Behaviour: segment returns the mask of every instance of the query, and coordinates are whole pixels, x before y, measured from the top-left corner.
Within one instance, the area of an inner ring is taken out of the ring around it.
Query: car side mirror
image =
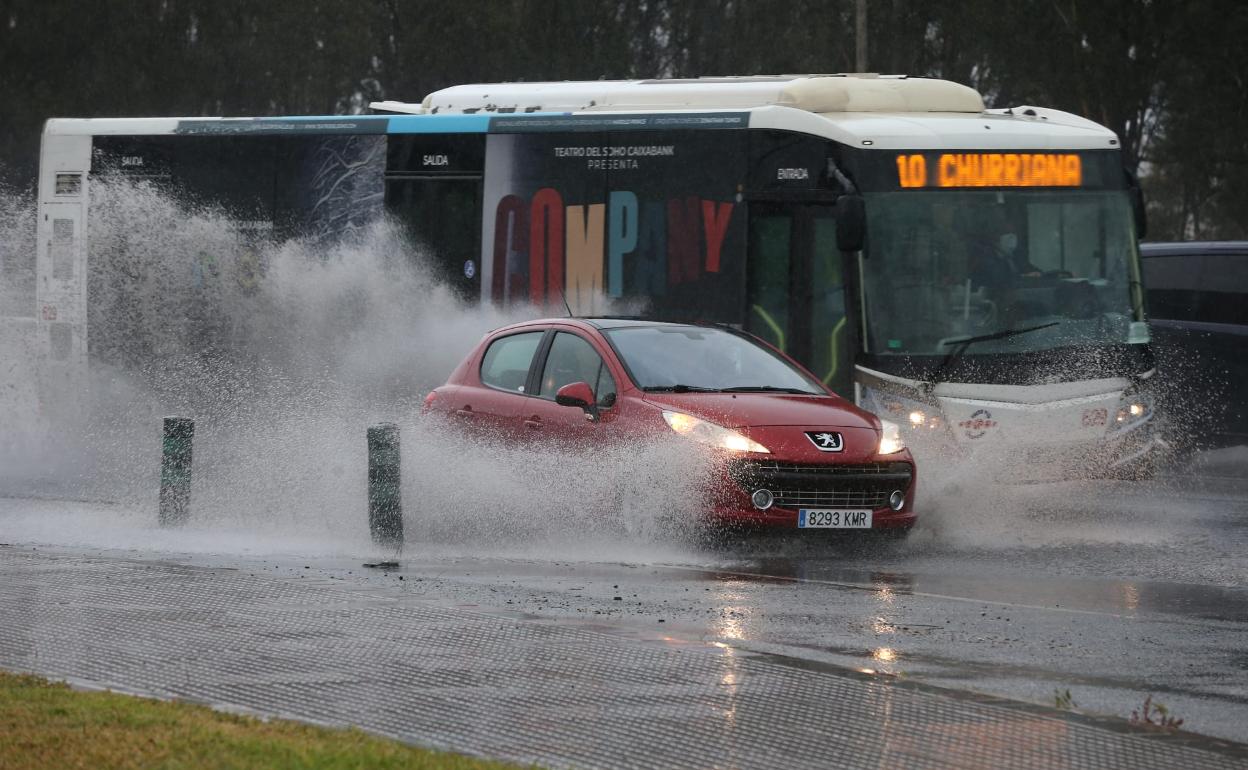
[[[558,389],[555,398],[557,404],[564,406],[581,408],[588,414],[596,418],[597,410],[595,396],[590,386],[584,382],[574,382],[565,385]]]
[[[862,250],[865,241],[866,223],[865,203],[861,196],[854,194],[840,196],[836,203],[836,236],[838,249],[844,252],[856,252]]]

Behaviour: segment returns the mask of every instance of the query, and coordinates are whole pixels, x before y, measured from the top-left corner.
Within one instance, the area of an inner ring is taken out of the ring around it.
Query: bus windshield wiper
[[[810,395],[820,395],[813,392],[796,388],[758,385],[756,386],[739,386],[723,388],[721,392],[734,393],[747,393],[751,392],[768,393],[780,393]]]
[[[1003,330],[998,332],[965,338],[943,344],[949,344],[954,346],[941,362],[924,388],[924,392],[929,395],[956,361],[960,358],[971,345],[981,342],[1005,339],[1031,332],[1053,327],[1059,325],[1062,321],[1053,321],[1048,323],[1024,328]]]
[[[641,388],[645,392],[667,392],[676,393],[699,392],[719,392],[718,388],[712,388],[682,384],[672,384],[674,385],[650,386]]]

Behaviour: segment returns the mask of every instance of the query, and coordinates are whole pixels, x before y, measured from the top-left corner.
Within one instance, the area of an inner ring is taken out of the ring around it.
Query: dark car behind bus
[[[1173,437],[1190,446],[1248,445],[1248,241],[1222,242],[1185,242],[1141,244],[1148,313],[1158,361],[1158,373]]]

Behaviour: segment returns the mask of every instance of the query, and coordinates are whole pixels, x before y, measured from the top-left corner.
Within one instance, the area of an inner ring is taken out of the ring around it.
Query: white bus
[[[467,297],[500,304],[531,303],[582,313],[601,312],[600,297],[631,300],[655,318],[726,323],[749,330],[798,359],[847,399],[908,426],[915,448],[1032,462],[1053,461],[1073,471],[1124,472],[1146,465],[1157,445],[1148,383],[1154,369],[1145,320],[1137,243],[1143,205],[1112,131],[1075,115],[1034,106],[987,110],[978,92],[944,80],[868,75],[813,75],[606,82],[466,85],[435,92],[418,104],[381,102],[368,117],[53,119],[45,126],[40,167],[37,338],[52,371],[63,370],[63,381],[109,351],[92,349],[92,326],[111,322],[91,305],[92,243],[86,224],[97,178],[143,178],[175,195],[217,205],[271,237],[339,233],[385,215],[401,222],[433,254],[442,278]],[[263,280],[263,264],[219,273]],[[213,255],[224,266],[243,256]]]

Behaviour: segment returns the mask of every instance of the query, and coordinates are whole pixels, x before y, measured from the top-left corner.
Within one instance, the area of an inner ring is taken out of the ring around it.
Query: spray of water
[[[544,313],[539,309],[468,305],[431,279],[420,248],[384,219],[335,242],[273,238],[271,232],[140,183],[93,180],[88,294],[91,359],[89,387],[60,403],[40,393],[33,351],[34,211],[30,198],[0,190],[0,250],[5,320],[0,326],[0,493],[109,502],[106,507],[84,507],[76,524],[52,526],[61,537],[73,531],[98,539],[105,521],[129,543],[168,545],[170,535],[153,531],[159,463],[159,418],[170,413],[196,418],[192,528],[220,544],[244,531],[278,549],[311,541],[355,551],[367,549],[364,428],[386,419],[403,428],[405,510],[413,540],[469,551],[579,553],[591,558],[700,558],[687,551],[692,534],[657,531],[652,525],[678,501],[698,501],[706,461],[681,442],[656,442],[643,446],[519,447],[471,440],[419,418],[419,404],[488,329]],[[1025,486],[1007,475],[987,474],[975,458],[950,459],[918,448],[921,524],[911,548],[1005,548],[1076,541],[1157,542],[1169,535],[1164,529],[1089,520],[1086,510],[1105,488],[1100,479]],[[641,512],[641,538],[620,535],[622,512]],[[52,537],[41,508],[25,516],[37,537]],[[16,513],[2,527],[16,527]]]
[[[18,456],[17,447],[33,442],[38,402],[35,381],[30,375],[29,364],[33,357],[35,265],[35,209],[32,197],[0,184],[0,457]]]
[[[211,207],[195,207],[143,183],[95,180],[92,185],[88,314],[91,356],[89,387],[61,404],[40,395],[39,409],[5,409],[14,426],[0,456],[0,483],[12,493],[116,503],[99,514],[126,526],[155,521],[160,417],[171,413],[196,418],[192,529],[219,533],[249,531],[280,541],[288,534],[315,536],[349,549],[367,549],[365,427],[384,420],[398,423],[403,433],[405,510],[414,536],[444,542],[474,542],[506,549],[619,540],[619,491],[622,480],[647,479],[637,488],[662,489],[679,500],[704,461],[681,442],[659,442],[643,447],[515,447],[471,440],[419,418],[420,402],[489,329],[543,313],[529,306],[504,312],[488,305],[466,306],[452,292],[432,281],[420,250],[384,219],[335,243],[276,239]],[[27,354],[15,380],[31,391],[37,362]],[[657,500],[645,510],[661,513]]]
[[[0,319],[34,318],[35,257],[35,208],[33,198],[0,182],[0,237],[0,276]]]

